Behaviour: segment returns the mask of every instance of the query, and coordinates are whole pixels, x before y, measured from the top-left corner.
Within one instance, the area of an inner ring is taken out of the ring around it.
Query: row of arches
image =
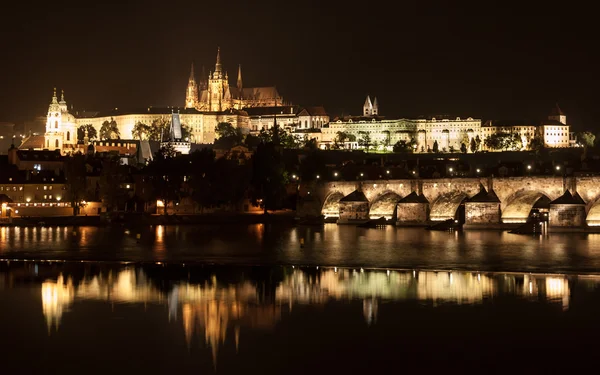
[[[503,223],[524,223],[534,211],[548,209],[551,200],[544,192],[531,190],[519,190],[507,198],[504,205],[499,201],[493,203],[497,205],[498,211],[502,205],[501,219]],[[464,205],[471,198],[466,193],[459,191],[453,191],[438,196],[433,202],[423,201],[429,208],[429,218],[433,221],[440,221],[457,217],[464,209]],[[399,208],[398,203],[404,198],[392,191],[386,191],[374,199],[368,202],[369,206],[369,218],[374,219],[384,217],[388,219],[395,219]],[[321,207],[321,214],[328,218],[334,218],[339,217],[340,200],[346,195],[339,191],[333,191],[327,195]],[[593,222],[600,226],[600,204],[595,202],[588,205],[588,212],[587,217],[588,225],[594,225]]]

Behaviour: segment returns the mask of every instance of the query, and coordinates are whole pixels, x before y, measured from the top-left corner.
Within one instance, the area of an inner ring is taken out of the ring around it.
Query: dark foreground
[[[18,262],[0,263],[0,350],[2,373],[11,374],[175,374],[182,373],[265,374],[348,373],[364,374],[444,371],[448,373],[544,373],[596,371],[597,366],[597,339],[600,329],[597,321],[600,311],[600,277],[580,275],[407,270],[276,266],[167,266],[163,264],[129,265],[89,262]]]

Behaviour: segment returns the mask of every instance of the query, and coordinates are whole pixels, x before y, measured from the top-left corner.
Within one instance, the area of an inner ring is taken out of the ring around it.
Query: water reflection
[[[547,303],[558,306],[563,310],[569,309],[572,286],[578,283],[595,286],[600,285],[600,277],[591,276],[583,278],[563,275],[478,273],[453,271],[445,272],[411,270],[371,270],[340,268],[301,268],[281,267],[270,269],[268,276],[233,278],[216,270],[203,280],[191,281],[177,277],[164,288],[164,280],[141,267],[128,267],[100,272],[93,272],[77,277],[64,270],[49,273],[41,264],[0,273],[0,286],[9,287],[22,277],[47,274],[41,284],[42,311],[50,335],[58,329],[65,314],[77,312],[77,301],[96,300],[120,304],[153,304],[166,307],[165,320],[179,321],[183,329],[186,343],[191,348],[197,341],[211,349],[213,361],[216,365],[219,348],[231,339],[238,350],[242,329],[271,330],[286,316],[293,313],[294,304],[323,306],[333,301],[347,301],[357,314],[361,314],[367,326],[378,324],[380,310],[385,308],[385,301],[416,301],[432,307],[451,304],[459,305],[480,304],[501,296],[508,296],[526,301]]]

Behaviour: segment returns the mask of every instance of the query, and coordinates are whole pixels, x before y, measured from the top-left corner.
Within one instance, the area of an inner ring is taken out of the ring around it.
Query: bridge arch
[[[327,196],[322,207],[321,214],[326,217],[339,217],[339,203],[340,199],[344,197],[343,193],[339,191],[334,191]]]
[[[384,216],[387,220],[392,219],[396,216],[396,206],[398,202],[401,198],[398,194],[392,191],[386,191],[375,199],[371,205],[369,215],[371,219],[377,219]]]
[[[597,199],[590,202],[586,205],[587,216],[586,217],[586,222],[588,226],[600,226],[600,198],[597,198]]]
[[[459,210],[468,196],[464,192],[458,191],[452,191],[441,195],[435,200],[431,206],[430,215],[430,221],[442,221],[450,219],[457,219],[460,214]]]
[[[502,211],[502,223],[525,223],[528,219],[532,210],[535,209],[545,209],[549,208],[550,198],[545,193],[535,190],[521,190],[516,192],[507,199],[507,203],[505,207]]]

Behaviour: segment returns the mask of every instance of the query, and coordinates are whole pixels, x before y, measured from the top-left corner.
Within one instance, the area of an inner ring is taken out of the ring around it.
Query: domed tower
[[[185,108],[195,108],[198,103],[198,86],[196,82],[193,63],[192,62],[190,75],[186,92],[186,97]]]
[[[63,139],[62,130],[62,112],[61,105],[58,101],[56,93],[56,88],[54,88],[53,96],[50,104],[48,109],[47,118],[45,140],[45,148],[52,150],[62,148],[62,137]]]

